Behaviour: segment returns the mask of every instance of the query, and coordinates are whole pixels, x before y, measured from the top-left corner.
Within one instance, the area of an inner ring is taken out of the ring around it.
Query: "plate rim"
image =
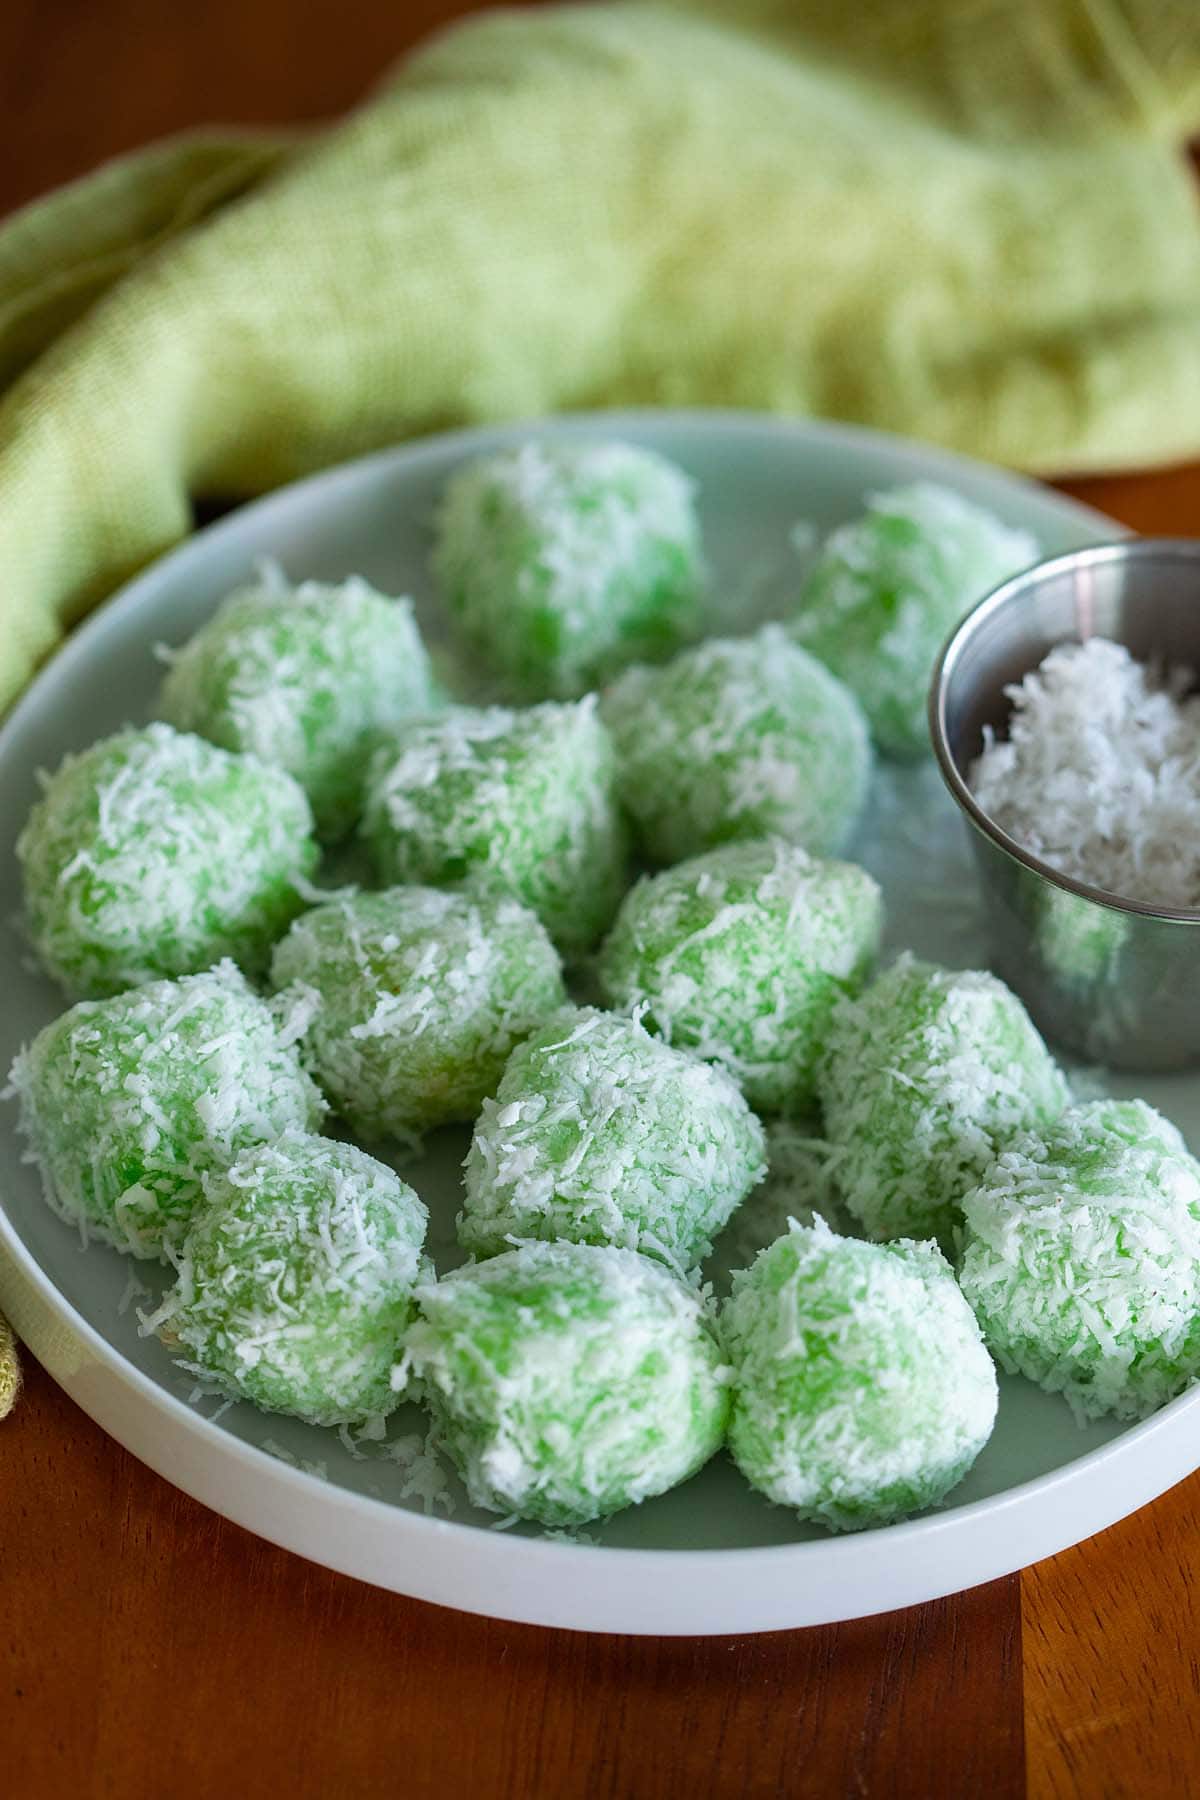
[[[19,1237],[0,1195],[0,1295],[10,1315],[32,1317],[23,1283],[58,1326],[84,1345],[93,1362],[150,1413],[164,1412],[176,1430],[252,1478],[268,1474],[298,1501],[376,1522],[413,1548],[463,1535],[508,1565],[557,1575],[601,1566],[615,1576],[632,1573],[643,1586],[651,1569],[669,1570],[669,1587],[721,1571],[788,1571],[802,1578],[808,1562],[852,1569],[885,1545],[904,1548],[972,1536],[983,1520],[1012,1515],[1077,1484],[1089,1484],[1113,1459],[1123,1462],[1149,1441],[1180,1432],[1184,1415],[1200,1410],[1200,1385],[1072,1461],[996,1493],[884,1527],[781,1544],[695,1548],[593,1545],[543,1537],[515,1537],[490,1526],[424,1514],[295,1468],[260,1446],[229,1432],[139,1369],[68,1301]],[[0,722],[0,768],[27,718],[38,710],[45,685],[89,656],[92,642],[116,611],[135,611],[164,566],[202,557],[215,540],[235,535],[248,515],[269,524],[271,512],[292,509],[318,487],[327,498],[341,486],[353,487],[368,473],[474,451],[544,433],[566,435],[668,429],[755,437],[768,433],[799,449],[835,445],[846,453],[883,451],[920,466],[911,479],[969,477],[1036,499],[1110,539],[1127,534],[1125,528],[1088,504],[1060,494],[1035,477],[896,434],[847,422],[796,418],[744,409],[639,407],[579,411],[464,427],[378,448],[249,499],[157,556],[89,612],[45,660]],[[690,1635],[779,1629],[779,1622],[672,1626],[669,1621],[581,1626],[542,1608],[480,1602],[494,1616],[576,1628]],[[110,1435],[124,1441],[108,1420],[113,1408],[91,1404],[37,1346],[41,1332],[34,1321],[24,1342],[62,1388]],[[1083,1535],[1068,1523],[1038,1557],[1069,1547],[1131,1511],[1120,1496],[1111,1511],[1095,1505]],[[172,1483],[221,1513],[223,1508],[139,1449],[132,1452]],[[347,1568],[360,1578],[428,1599],[413,1571],[401,1569],[404,1585]],[[307,1556],[295,1533],[277,1533],[259,1522],[248,1529]],[[851,1618],[913,1602],[890,1599],[827,1616]],[[985,1581],[1026,1565],[1029,1559],[1005,1553]],[[962,1588],[956,1578],[947,1586],[921,1584],[929,1599]],[[1182,1475],[1170,1475],[1131,1510],[1155,1498]]]

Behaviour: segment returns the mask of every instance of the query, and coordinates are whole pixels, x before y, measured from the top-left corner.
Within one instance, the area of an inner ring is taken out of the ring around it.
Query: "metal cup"
[[[1121,643],[1137,658],[1200,669],[1200,542],[1132,538],[1051,558],[1001,585],[964,618],[942,649],[930,689],[929,716],[933,745],[945,782],[970,823],[995,971],[1019,994],[1044,1035],[1071,1051],[1114,1069],[1165,1071],[1200,1062],[1200,910],[1163,907],[1120,898],[1059,873],[1009,837],[975,802],[966,777],[983,744],[985,725],[1003,733],[1012,708],[1003,691],[1039,665],[1053,646],[1100,636]]]

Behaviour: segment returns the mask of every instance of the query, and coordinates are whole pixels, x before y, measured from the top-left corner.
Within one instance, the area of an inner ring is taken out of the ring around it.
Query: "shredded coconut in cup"
[[[977,804],[1018,844],[1063,874],[1124,899],[1168,907],[1200,907],[1200,695],[1189,694],[1193,673],[1183,669],[1164,670],[1137,662],[1125,647],[1100,637],[1081,644],[1062,644],[1050,652],[1038,669],[1004,691],[1014,704],[1008,737],[1001,742],[990,732],[968,778]]]

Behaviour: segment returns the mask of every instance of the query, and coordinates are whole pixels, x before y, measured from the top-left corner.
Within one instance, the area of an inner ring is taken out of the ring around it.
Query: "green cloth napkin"
[[[11,1410],[15,1402],[20,1380],[20,1375],[13,1335],[5,1320],[0,1315],[0,1419],[4,1418]]]
[[[816,0],[712,0],[712,4],[588,7],[481,16],[430,44],[354,117],[322,138],[196,135],[123,160],[14,217],[0,234],[0,709],[82,611],[189,530],[193,494],[249,495],[371,447],[452,424],[613,404],[720,404],[862,420],[1035,470],[1145,464],[1200,451],[1200,215],[1180,144],[1200,123],[1200,32],[1193,0]],[[16,1390],[11,1338],[0,1327],[0,1415]]]
[[[611,404],[720,404],[862,420],[1037,470],[1151,463],[1200,450],[1200,220],[1180,142],[1200,117],[1200,33],[1192,0],[883,0],[863,9],[821,0],[583,7],[480,16],[431,43],[350,121],[318,139],[191,138],[127,159],[17,215],[0,236],[0,707],[84,609],[189,530],[192,494],[248,495],[376,445],[463,422]]]

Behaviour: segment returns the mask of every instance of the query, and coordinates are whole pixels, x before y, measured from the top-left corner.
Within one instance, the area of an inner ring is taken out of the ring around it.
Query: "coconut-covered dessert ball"
[[[566,1001],[558,956],[536,917],[515,901],[422,888],[399,888],[339,897],[305,912],[277,947],[271,968],[274,987],[316,1000],[303,1045],[320,1086],[351,1129],[369,1139],[393,1137],[412,1144],[435,1125],[474,1119],[485,1096],[494,1092],[512,1048]]]
[[[1200,1377],[1200,1165],[1189,1155],[1178,1131],[1144,1102],[1105,1100],[1072,1106],[1055,1123],[1013,1139],[964,1200],[966,1227],[960,1282],[1002,1366],[1066,1397],[1079,1418],[1146,1416]]]
[[[234,965],[226,961],[207,973],[151,983],[108,1000],[81,1002],[43,1029],[15,1061],[10,1079],[21,1106],[20,1122],[52,1209],[85,1232],[143,1258],[164,1257],[176,1248],[199,1200],[204,1177],[229,1165],[241,1151],[292,1130],[317,1129],[325,1106],[300,1064],[293,1037],[300,1024],[258,997]]]
[[[628,893],[598,959],[598,978],[608,1006],[642,1015],[647,1026],[668,1042],[724,1066],[757,1111],[801,1111],[812,1105],[817,1060],[838,998],[862,985],[877,952],[881,927],[881,896],[875,881],[856,865],[816,859],[777,838],[728,845],[642,880]]]
[[[702,1466],[722,1443],[728,1408],[727,1373],[699,1293],[650,1258],[612,1246],[533,1242],[484,1262],[467,1265],[418,1289],[419,1316],[406,1338],[407,1363],[433,1416],[437,1437],[458,1469],[476,1506],[558,1527],[579,1526],[674,1487]]]
[[[626,444],[559,444],[532,442],[466,464],[450,481],[439,515],[434,567],[453,617],[512,697],[529,700],[579,697],[631,662],[659,660],[677,648],[699,625],[703,569],[690,480],[664,457]]]
[[[63,761],[33,808],[18,842],[29,931],[43,964],[69,993],[92,997],[111,995],[153,978],[197,972],[228,955],[253,973],[266,965],[271,945],[304,904],[299,891],[314,873],[319,856],[308,802],[300,786],[285,771],[159,723],[120,732]]]
[[[307,792],[321,836],[336,838],[352,828],[359,810],[366,759],[382,737],[407,716],[433,709],[439,697],[409,600],[384,597],[356,576],[336,586],[307,582],[292,588],[277,570],[267,569],[259,580],[230,594],[212,617],[173,657],[160,696],[159,713],[175,726],[195,732],[229,750],[250,752],[289,771]]]
[[[862,517],[833,531],[804,584],[799,611],[790,627],[799,641],[840,677],[859,698],[879,747],[893,755],[908,757],[927,753],[926,697],[932,670],[943,642],[960,618],[1002,580],[1037,560],[1038,544],[1028,533],[1005,526],[989,512],[936,483],[920,482],[872,496]]]
[[[437,718],[409,721],[371,763],[363,831],[383,881],[459,885],[472,892],[512,896],[533,909],[565,954],[585,951],[610,922],[625,883],[626,841],[615,798],[613,750],[592,696],[576,703],[548,703],[523,710],[455,707]]]
[[[870,775],[870,742],[862,712],[849,690],[775,625],[744,639],[712,639],[683,652],[662,668],[636,667],[623,674],[603,696],[602,713],[616,744],[619,795],[634,823],[642,851],[650,862],[668,865],[728,841],[776,834],[817,854],[836,853],[848,839],[862,811]]]
[[[558,1013],[512,1052],[495,1097],[485,1100],[466,1163],[466,1206],[459,1225],[460,1243],[483,1256],[504,1251],[510,1239],[563,1239],[592,1244],[615,1244],[658,1257],[681,1274],[693,1268],[711,1248],[711,1238],[765,1171],[762,1128],[728,1075],[651,1037],[637,1022],[589,1008]]]
[[[819,1072],[819,1089],[827,1134],[839,1150],[836,1179],[845,1204],[871,1237],[934,1236],[950,1248],[964,1198],[1014,1133],[1051,1124],[1068,1102],[1067,1084],[1020,1002],[999,980],[984,971],[951,972],[903,956],[856,999],[838,1003]]]
[[[733,1278],[733,1292],[722,1313],[722,1338],[735,1375],[729,1442],[735,1462],[753,1486],[807,1520],[841,1531],[888,1524],[938,1503],[967,1473],[992,1432],[998,1400],[995,1370],[951,1269],[934,1244],[903,1241],[882,1245],[839,1237],[819,1219],[810,1227],[796,1225]]]
[[[415,1193],[388,1168],[352,1145],[296,1133],[244,1153],[225,1173],[206,1178],[204,1198],[178,1255],[178,1281],[146,1324],[193,1369],[231,1396],[320,1425],[357,1425],[385,1416],[402,1398],[391,1381],[412,1312],[413,1289],[426,1266],[422,1254],[428,1212]]]

